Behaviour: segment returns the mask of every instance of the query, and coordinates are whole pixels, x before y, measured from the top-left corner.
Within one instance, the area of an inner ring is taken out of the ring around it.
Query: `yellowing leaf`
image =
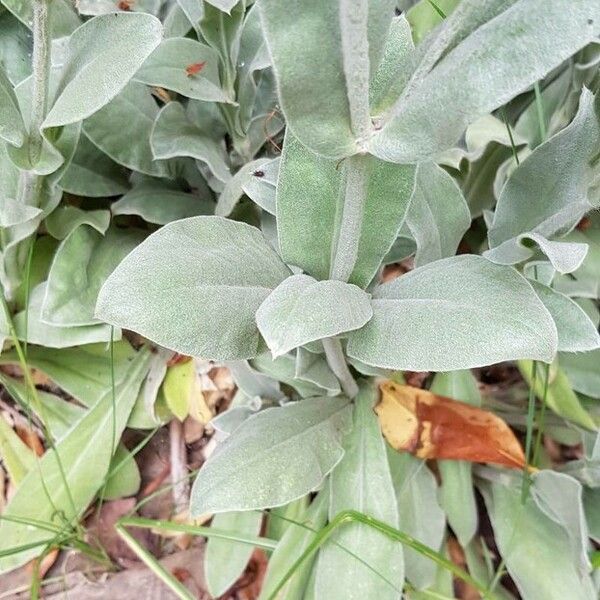
[[[390,445],[399,451],[407,451],[422,459],[451,459],[485,463],[494,463],[513,468],[524,468],[525,462],[523,451],[513,432],[504,421],[492,413],[421,389],[386,381],[381,386],[381,399],[375,408],[383,434]]]
[[[25,476],[35,465],[36,458],[34,452],[24,443],[0,414],[0,457],[4,463],[9,476],[15,486],[22,481]]]
[[[192,359],[184,362],[177,362],[168,368],[163,385],[163,391],[167,405],[174,415],[182,422],[189,415],[198,421],[205,424],[212,419],[213,415],[206,403],[194,360]]]

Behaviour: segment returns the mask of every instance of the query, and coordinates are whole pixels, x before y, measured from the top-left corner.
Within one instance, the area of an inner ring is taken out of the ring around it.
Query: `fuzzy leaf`
[[[95,146],[117,163],[133,170],[152,176],[166,176],[168,172],[164,161],[155,160],[150,145],[150,138],[153,125],[158,113],[158,108],[149,88],[137,82],[130,82],[111,102],[85,121],[83,128],[85,134]]]
[[[339,281],[329,280],[320,282],[307,275],[295,275],[286,279],[266,298],[257,311],[256,318],[258,328],[275,357],[282,355],[297,347],[313,341],[335,336],[361,327],[373,316],[368,295],[356,286]]]
[[[600,140],[600,99],[595,101],[591,93],[584,89],[581,96],[579,110],[570,125],[539,146],[515,169],[502,190],[488,235],[491,249],[524,233],[535,232],[547,238],[569,231],[595,204],[590,188],[593,182],[594,171],[590,164],[597,151]],[[600,22],[599,14],[596,22]]]
[[[595,0],[555,0],[550,4],[544,0],[518,0],[484,24],[478,27],[440,60],[415,87],[408,96],[401,97],[389,116],[385,127],[371,139],[370,151],[381,159],[402,163],[425,160],[452,146],[464,131],[469,123],[503,105],[596,38],[600,19],[600,7]],[[464,25],[462,36],[460,28],[451,38],[460,40],[466,34]],[[482,2],[472,2],[475,7]],[[499,3],[500,8],[507,3]]]
[[[257,230],[245,224],[214,217],[199,216],[170,223],[152,235],[128,255],[108,279],[100,292],[96,312],[98,318],[134,330],[161,345],[187,355],[223,360],[250,358],[256,354],[259,336],[254,316],[261,303],[278,284],[289,275],[289,271]]]
[[[124,195],[121,199],[111,205],[111,211],[113,215],[135,215],[139,216],[149,223],[163,225],[181,219],[194,216],[212,214],[215,205],[213,201],[174,189],[158,183],[146,183],[135,187]]]
[[[182,156],[190,156],[207,164],[213,174],[221,181],[226,182],[232,177],[226,161],[224,148],[213,138],[188,120],[182,105],[177,102],[170,102],[161,109],[153,126],[150,141],[154,158],[159,159],[165,159]]]
[[[108,103],[120,92],[149,55],[160,42],[163,28],[157,18],[147,14],[123,12],[116,14],[95,17],[85,23],[72,34],[68,43],[66,62],[63,67],[56,99],[44,122],[44,127],[54,127],[80,121],[91,115]]]
[[[461,239],[471,222],[471,215],[463,195],[455,180],[445,171],[433,163],[419,163],[417,168],[414,189],[406,219],[406,225],[410,231],[417,245],[415,263],[417,267],[439,259],[454,255]]]
[[[584,352],[600,348],[600,336],[595,325],[580,306],[566,296],[536,281],[530,281],[532,286],[554,320],[558,334],[558,350],[562,352]]]
[[[329,505],[329,499],[328,486],[317,495],[299,522],[308,527],[308,528],[293,523],[289,525],[270,558],[260,597],[260,600],[265,600],[269,598],[275,587],[315,537],[317,531],[326,524]],[[287,600],[303,600],[307,585],[315,559],[313,558],[302,565],[281,591],[281,597]]]
[[[204,560],[204,571],[208,590],[213,597],[218,597],[224,594],[244,572],[254,550],[250,545],[224,539],[210,538],[207,543]],[[212,520],[211,527],[231,532],[237,535],[259,535],[263,516],[261,512],[249,511],[245,512],[219,513]]]
[[[62,242],[55,255],[48,277],[41,316],[45,322],[52,325],[71,326],[91,325],[99,322],[94,317],[95,305],[100,289],[108,277],[119,264],[143,239],[143,234],[138,230],[132,229],[126,230],[114,228],[109,229],[105,235],[86,225],[82,225],[76,229]]]
[[[449,523],[462,546],[466,547],[476,534],[478,527],[478,511],[473,486],[472,465],[465,461],[449,460],[439,460],[437,464],[441,475],[440,502],[444,509]],[[477,407],[481,405],[481,397],[477,386],[477,382],[470,371],[452,371],[436,374],[429,390],[435,394],[455,399]]]
[[[26,132],[16,96],[10,81],[2,68],[0,68],[0,138],[15,146],[21,146],[25,140]]]
[[[318,560],[315,587],[317,597],[355,600],[367,598],[397,599],[404,580],[404,565],[402,547],[363,524],[352,523],[346,525],[332,536],[322,549]],[[330,521],[342,510],[353,509],[383,521],[393,527],[398,528],[398,509],[385,447],[373,409],[376,398],[375,387],[364,386],[356,399],[354,413],[354,426],[351,433],[344,439],[345,456],[332,474],[330,485],[331,496],[329,514]],[[358,556],[364,564],[331,542],[333,541]],[[364,563],[383,575],[386,580],[376,575]]]
[[[277,188],[277,223],[282,256],[287,263],[301,267],[304,271],[318,279],[328,279],[330,274],[332,249],[336,242],[338,223],[336,216],[342,197],[343,167],[334,161],[319,157],[302,146],[299,141],[288,133],[285,141]],[[407,212],[414,183],[414,167],[407,165],[394,165],[369,157],[366,198],[357,261],[349,282],[364,288],[369,284],[377,272],[383,259],[396,239]]]
[[[494,531],[496,541],[509,573],[516,584],[524,600],[536,600],[542,597],[548,600],[562,600],[566,598],[574,600],[593,600],[596,596],[591,579],[587,573],[581,573],[578,566],[573,560],[567,532],[539,509],[531,497],[522,505],[520,497],[520,491],[516,486],[510,487],[495,483],[485,489],[484,495]]]
[[[193,486],[190,511],[192,515],[240,510],[262,509],[286,504],[318,488],[324,478],[342,458],[343,452],[340,441],[350,424],[349,401],[343,397],[308,399],[278,407],[264,410],[246,420],[220,447],[203,466]]]
[[[380,2],[359,1],[354,3],[343,0],[324,2],[317,0],[282,4],[276,0],[264,0],[258,5],[278,84],[280,101],[289,127],[300,142],[318,154],[336,159],[356,153],[371,129],[368,100],[370,78],[378,66],[393,13],[393,2],[387,0]]]
[[[231,102],[221,87],[219,77],[218,55],[211,47],[189,38],[170,38],[163,41],[148,58],[135,75],[135,80],[148,85],[161,87],[172,90],[189,98],[200,100],[216,102]]]
[[[387,368],[418,371],[463,369],[510,360],[525,356],[549,362],[553,359],[557,348],[557,332],[551,317],[526,280],[513,269],[496,265],[479,256],[463,255],[430,263],[375,289],[372,301],[374,316],[362,329],[349,334],[348,354],[365,363]],[[424,332],[436,332],[435,337]]]
[[[60,186],[66,191],[72,194],[89,197],[106,197],[115,196],[125,193],[128,189],[128,183],[124,173],[124,169],[114,162],[88,139],[83,133],[80,138],[72,160],[60,180]]]
[[[425,461],[416,459],[408,454],[401,455],[388,449],[390,469],[398,505],[399,523],[400,530],[437,551],[441,548],[446,526],[445,514],[437,501],[438,488],[435,477],[427,467]],[[405,548],[404,555],[406,578],[418,589],[424,589],[434,584],[436,572],[436,564],[428,558],[411,549]]]

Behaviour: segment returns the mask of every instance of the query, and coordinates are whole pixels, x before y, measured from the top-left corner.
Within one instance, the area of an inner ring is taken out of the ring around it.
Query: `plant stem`
[[[348,281],[355,266],[358,254],[363,218],[364,206],[366,200],[368,157],[360,155],[355,155],[346,159],[344,164],[345,172],[345,178],[343,203],[339,220],[338,234],[333,253],[330,274],[330,278],[344,281]]]
[[[175,417],[170,421],[169,426],[171,479],[174,483],[172,490],[172,494],[175,514],[183,513],[187,509],[189,502],[189,481],[185,476],[187,473],[187,458],[182,423]]]
[[[41,127],[46,115],[48,99],[51,41],[49,22],[49,0],[33,0],[33,48],[32,65],[33,69],[31,118],[29,136],[29,148],[31,163],[35,164],[40,158],[43,141]]]
[[[351,399],[355,397],[358,393],[358,387],[348,367],[344,354],[340,340],[336,338],[327,338],[322,340],[326,358],[331,369],[338,379],[344,393]]]

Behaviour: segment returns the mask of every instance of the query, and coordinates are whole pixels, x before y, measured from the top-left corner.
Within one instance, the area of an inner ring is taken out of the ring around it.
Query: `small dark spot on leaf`
[[[261,170],[257,170],[253,172],[253,175],[256,177],[260,177],[258,178],[264,177],[265,173],[265,172]]]
[[[396,7],[394,12],[396,16],[400,16],[402,14],[402,10]]]
[[[593,25],[594,21],[592,18],[589,18],[587,21],[588,25]]]

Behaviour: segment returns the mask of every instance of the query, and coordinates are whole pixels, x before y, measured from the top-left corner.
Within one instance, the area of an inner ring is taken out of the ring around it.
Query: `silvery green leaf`
[[[578,113],[571,124],[534,150],[514,171],[505,185],[499,198],[492,226],[488,232],[490,247],[493,248],[524,233],[537,233],[547,238],[569,231],[596,203],[589,194],[594,175],[590,164],[600,142],[600,109],[589,91],[583,89]]]
[[[545,469],[533,474],[533,484],[530,491],[537,506],[544,514],[562,527],[568,536],[574,562],[579,565],[581,573],[587,573],[591,566],[588,554],[589,543],[587,527],[582,499],[583,486],[571,476]]]
[[[335,395],[339,393],[339,386],[333,385],[330,379],[326,377],[318,376],[315,372],[309,377],[297,376],[297,363],[295,357],[289,354],[273,359],[270,352],[264,352],[253,358],[251,362],[251,366],[271,378],[286,384],[295,389],[304,398],[308,397],[321,396],[325,394],[329,396]]]
[[[111,205],[111,211],[114,216],[121,215],[137,215],[148,222],[163,225],[176,220],[199,215],[213,214],[215,204],[212,200],[174,189],[158,183],[143,183],[135,187],[128,192],[119,200]]]
[[[244,224],[215,217],[198,216],[170,223],[148,238],[127,256],[108,279],[100,292],[96,313],[97,318],[135,331],[167,348],[189,355],[220,360],[244,359],[256,355],[259,336],[254,317],[257,308],[271,291],[289,275],[289,271],[256,228]]]
[[[590,319],[596,328],[600,328],[600,309],[597,305],[592,299],[586,298],[579,298],[574,300]]]
[[[328,487],[324,487],[315,498],[299,521],[303,525],[290,523],[270,558],[259,600],[265,600],[270,597],[276,586],[315,537],[315,533],[326,524],[329,505],[329,498]],[[281,597],[287,600],[304,600],[315,557],[304,563],[296,572],[281,591]]]
[[[247,174],[246,180],[242,185],[243,192],[258,205],[262,209],[272,215],[276,215],[276,187],[279,169],[280,159],[276,158],[271,161],[264,164],[259,168]]]
[[[349,334],[347,351],[350,356],[368,364],[393,369],[421,371],[443,371],[469,368],[525,357],[551,362],[557,350],[557,332],[552,318],[525,278],[512,268],[496,265],[479,256],[461,255],[430,263],[376,288],[372,300],[374,316],[362,329]],[[436,331],[436,336],[425,336],[423,332]]]
[[[370,90],[370,95],[371,114],[379,115],[391,107],[408,81],[413,70],[414,58],[414,46],[411,33],[410,25],[403,15],[397,18],[392,19],[384,49],[383,57],[372,79]]]
[[[539,509],[531,496],[522,504],[519,486],[506,486],[500,483],[492,483],[483,488],[484,496],[493,527],[495,540],[511,577],[517,586],[524,600],[536,600],[542,597],[549,600],[562,600],[566,598],[577,600],[592,600],[596,597],[590,577],[587,573],[581,573],[578,565],[573,559],[568,533]]]
[[[111,328],[103,323],[76,327],[47,324],[42,318],[41,314],[43,302],[46,292],[46,283],[44,282],[31,291],[27,309],[17,313],[13,319],[17,335],[21,340],[53,348],[65,348],[100,342],[109,342],[111,338]],[[113,339],[118,340],[121,336],[120,330],[115,329]]]
[[[354,3],[344,0],[329,2],[311,0],[300,3],[282,3],[275,0],[264,0],[258,5],[277,80],[281,105],[289,127],[300,142],[318,154],[335,159],[355,154],[365,143],[372,129],[369,111],[369,83],[377,68],[385,45],[394,7],[392,1],[375,2],[364,0]]]
[[[512,131],[512,142],[505,123],[491,114],[481,117],[469,125],[465,131],[464,142],[444,152],[437,157],[437,162],[459,170],[464,159],[472,163],[480,159],[491,144],[495,143],[510,148],[513,142],[517,148],[527,143],[526,139]]]
[[[93,16],[98,15],[114,13],[125,10],[119,7],[119,3],[112,0],[78,0],[77,8],[80,14]],[[140,12],[158,15],[159,10],[162,3],[161,0],[136,0],[127,5],[126,12]]]
[[[237,510],[251,510],[283,505],[303,496],[319,487],[326,476],[343,457],[341,438],[350,426],[350,402],[343,397],[306,399],[280,407],[263,410],[245,421],[204,464],[193,486],[190,511],[193,516],[209,512],[216,513]]]
[[[255,72],[267,68],[270,64],[270,59],[259,18],[258,5],[253,5],[246,14],[240,35],[240,42],[237,62],[236,99],[240,106],[239,113],[240,128],[245,131],[248,129],[254,107],[258,87],[254,76]]]
[[[558,350],[562,352],[584,352],[600,348],[600,336],[595,325],[580,306],[568,297],[536,281],[530,281],[531,285],[555,322],[558,334]]]
[[[17,99],[10,81],[2,68],[0,68],[0,138],[15,146],[20,146],[24,143],[26,134],[22,116],[19,108]]]
[[[42,307],[41,317],[48,325],[73,326],[93,325],[99,322],[94,317],[95,306],[100,289],[108,277],[119,264],[144,238],[143,232],[135,229],[125,229],[111,228],[104,234],[87,225],[82,225],[74,229],[71,233],[61,244],[56,253],[48,275],[45,295]]]
[[[163,21],[164,37],[167,38],[171,38],[186,37],[191,28],[191,24],[185,13],[179,4],[176,2],[169,7]]]
[[[333,249],[337,239],[338,219],[336,214],[343,199],[344,162],[337,168],[337,162],[319,157],[305,148],[288,132],[286,136],[277,185],[277,221],[282,257],[287,263],[301,267],[304,271],[318,279],[329,279]],[[407,212],[414,183],[415,168],[409,165],[395,165],[370,157],[367,165],[366,198],[357,260],[349,282],[365,288],[377,273],[383,259],[396,239]]]
[[[130,169],[149,175],[163,177],[168,175],[167,167],[164,161],[155,160],[150,145],[151,130],[159,111],[149,88],[137,82],[130,82],[112,101],[85,121],[83,127],[84,133],[94,145],[116,162]]]
[[[573,230],[564,240],[574,243],[582,243],[588,245],[588,253],[579,269],[567,276],[556,278],[555,283],[556,289],[570,296],[581,297],[596,299],[600,298],[600,230],[597,226],[586,231]]]
[[[583,488],[583,500],[585,511],[586,520],[589,528],[589,534],[592,539],[597,542],[600,540],[600,489]]]
[[[471,463],[463,461],[447,460],[439,460],[438,465],[442,480],[440,488],[440,502],[447,516],[449,524],[459,540],[461,546],[466,547],[476,534],[478,527],[478,511],[474,492]],[[429,390],[433,393],[458,400],[474,406],[480,406],[481,398],[475,378],[470,371],[452,371],[436,374]]]
[[[74,206],[67,205],[59,207],[50,214],[45,220],[45,226],[48,233],[58,240],[64,240],[70,233],[81,225],[87,225],[93,228],[101,234],[105,233],[109,226],[110,220],[110,211],[106,210],[96,210],[86,211]]]
[[[39,460],[39,467],[29,473],[18,488],[3,512],[3,516],[12,516],[39,520],[57,525],[61,523],[57,510],[69,520],[77,519],[81,516],[102,485],[116,447],[111,445],[112,440],[119,440],[145,374],[150,352],[142,349],[131,364],[126,378],[116,386],[115,397],[110,391],[102,396],[56,446],[55,450],[46,452]],[[37,541],[48,541],[54,538],[54,532],[28,526],[12,521],[3,520],[0,526],[0,549],[5,550]],[[16,568],[41,552],[43,546],[15,554],[3,553],[0,565],[1,572]],[[59,468],[55,452],[60,456],[61,468]],[[46,500],[49,493],[51,501]]]
[[[325,390],[328,396],[334,396],[341,393],[339,382],[337,378],[331,370],[322,354],[316,354],[301,347],[297,349],[295,368],[295,377],[313,384]]]
[[[72,160],[59,181],[61,187],[66,191],[72,194],[88,197],[106,197],[115,196],[125,193],[129,187],[123,168],[114,162],[87,138],[83,133],[80,138]]]
[[[539,260],[532,260],[523,265],[523,272],[524,276],[531,280],[534,280],[548,287],[552,286],[556,273],[556,271],[549,261]]]
[[[244,191],[243,187],[248,178],[252,176],[255,172],[260,172],[264,165],[269,164],[269,159],[265,158],[260,158],[247,163],[241,167],[233,177],[228,181],[219,197],[215,211],[215,215],[225,217],[230,215],[243,195]]]
[[[539,234],[532,232],[515,237],[483,253],[485,257],[493,262],[506,265],[514,265],[529,259],[534,255],[534,251],[530,246],[535,243],[546,256],[556,271],[562,274],[570,273],[578,269],[583,262],[588,251],[588,244],[558,241],[551,241]]]
[[[593,398],[600,398],[600,350],[594,350],[579,354],[571,353],[562,353],[559,358],[561,367],[567,375],[569,381],[574,389]]]
[[[0,228],[10,227],[24,223],[33,219],[42,214],[42,211],[38,208],[26,205],[14,199],[0,196]]]
[[[219,9],[219,10],[228,14],[230,13],[232,8],[237,4],[239,0],[206,0],[206,2]]]
[[[198,32],[199,30],[199,23],[203,15],[204,4],[195,0],[177,0],[177,2],[188,19],[193,28]]]
[[[50,25],[50,30],[53,38],[57,38],[69,35],[82,23],[76,13],[72,4],[69,0],[58,0],[53,2],[52,9],[49,13]],[[17,18],[25,25],[31,29],[33,21],[33,3],[20,0],[2,0],[2,4]]]
[[[205,1],[202,6],[203,12],[199,25],[199,37],[215,51],[219,58],[219,69],[221,74],[224,90],[232,102],[235,94],[234,83],[237,73],[236,67],[237,63],[244,16],[246,12],[245,2],[238,2],[228,15]]]
[[[125,86],[144,61],[159,44],[162,36],[162,27],[158,19],[148,14],[125,12],[95,17],[83,24],[70,37],[68,47],[68,57],[62,69],[61,79],[56,98],[44,122],[44,127],[54,127],[83,120],[110,102]]]
[[[226,182],[231,178],[225,150],[221,143],[190,122],[186,116],[183,106],[177,102],[169,102],[160,111],[153,126],[150,140],[153,156],[157,159],[165,159],[183,156],[190,156],[207,164],[211,171],[219,180]]]
[[[247,361],[230,361],[226,364],[230,371],[232,377],[238,388],[251,398],[257,397],[269,399],[278,399],[283,397],[280,387],[277,381],[258,372],[250,367]]]
[[[255,549],[251,545],[218,538],[209,538],[204,555],[204,573],[208,590],[213,597],[218,597],[225,593],[237,580],[243,573]],[[247,512],[233,512],[216,514],[212,521],[210,526],[237,535],[257,536],[260,532],[263,516],[261,512],[249,511]]]
[[[0,61],[10,81],[16,85],[28,77],[31,73],[32,68],[29,59],[30,54],[32,51],[32,37],[30,31],[20,21],[13,17],[10,12],[7,11],[0,15]]]
[[[221,87],[219,78],[218,55],[211,47],[189,38],[169,38],[162,41],[137,72],[134,79],[139,82],[172,90],[189,98],[215,102],[232,102]],[[190,74],[186,69],[198,64],[202,65],[198,72]]]
[[[260,332],[275,357],[283,355],[293,349],[310,342],[334,336],[362,327],[372,316],[369,295],[356,286],[335,280],[319,281],[307,275],[300,274],[291,276],[282,282],[263,302],[256,313],[256,321]]]
[[[380,520],[395,528],[399,525],[398,508],[384,441],[373,408],[378,395],[373,385],[364,385],[357,397],[355,403],[352,431],[344,439],[345,454],[339,465],[334,469],[330,481],[330,498],[329,517],[331,521],[342,510],[353,509]],[[349,600],[371,598],[397,600],[403,585],[404,575],[403,549],[400,545],[363,524],[351,523],[338,530],[322,548],[318,559],[316,575],[316,597],[321,598]],[[364,562],[359,561],[339,546],[353,553]],[[374,571],[384,576],[378,576]]]
[[[428,546],[437,550],[441,548],[446,526],[445,516],[437,500],[438,487],[434,475],[427,467],[425,461],[418,459],[407,453],[399,453],[388,447],[388,458],[398,506],[399,522],[399,529]],[[404,557],[406,578],[419,590],[429,587],[434,583],[436,572],[436,564],[426,557],[407,547],[404,551]]]
[[[471,224],[471,215],[463,195],[455,180],[445,171],[434,163],[420,163],[417,167],[415,184],[406,219],[406,224],[417,246],[415,261],[417,267],[439,259],[454,255],[462,237]]]
[[[575,4],[569,0],[557,0],[550,5],[543,0],[519,0],[477,28],[444,56],[437,63],[408,95],[404,94],[391,112],[382,130],[371,138],[370,151],[382,159],[402,163],[419,161],[430,158],[452,146],[458,139],[469,123],[499,107],[534,83],[573,54],[596,38],[600,19],[600,7],[595,0],[580,0]],[[459,30],[457,35],[450,36],[461,40],[463,34]]]

